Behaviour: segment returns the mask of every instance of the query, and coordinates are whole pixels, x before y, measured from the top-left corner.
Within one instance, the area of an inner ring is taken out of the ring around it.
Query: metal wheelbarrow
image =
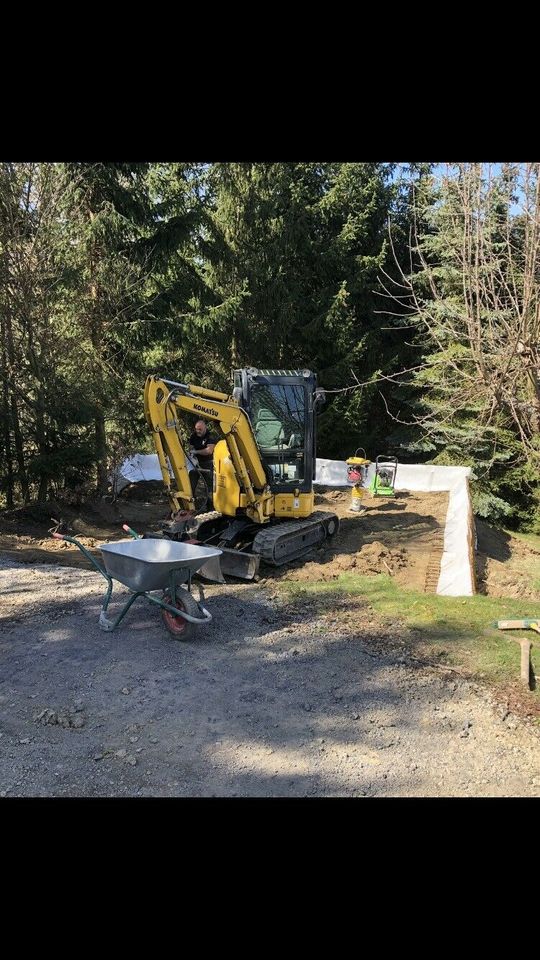
[[[142,596],[161,608],[163,622],[171,635],[180,640],[192,639],[195,625],[209,623],[213,617],[203,605],[204,595],[199,585],[199,602],[191,595],[191,577],[209,558],[219,556],[222,550],[162,539],[140,539],[130,528],[124,527],[135,539],[101,545],[104,568],[79,541],[69,536],[53,532],[53,537],[76,545],[108,583],[99,618],[99,627],[107,632],[115,629],[138,597]],[[132,594],[114,621],[106,616],[113,589],[113,580],[117,580],[129,588]],[[152,596],[151,591],[163,590],[162,597]]]

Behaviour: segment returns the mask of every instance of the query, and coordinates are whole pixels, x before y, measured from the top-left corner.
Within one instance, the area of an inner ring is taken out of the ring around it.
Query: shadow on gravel
[[[172,640],[161,623],[159,612],[140,599],[117,630],[107,634],[97,627],[100,597],[78,598],[67,612],[65,598],[47,604],[46,611],[3,629],[0,635],[3,670],[0,685],[0,717],[4,735],[0,757],[0,790],[12,795],[58,796],[357,796],[404,788],[391,762],[405,728],[417,729],[421,703],[405,703],[399,684],[388,684],[384,674],[392,660],[370,650],[370,635],[362,630],[346,636],[316,631],[317,612],[303,614],[301,623],[272,608],[257,588],[242,592],[224,591],[206,598],[215,619],[188,644]],[[83,723],[80,728],[49,721],[68,714],[77,700]]]

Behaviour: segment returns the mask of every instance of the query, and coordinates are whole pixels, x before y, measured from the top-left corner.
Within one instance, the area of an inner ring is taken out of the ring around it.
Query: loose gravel
[[[96,572],[51,565],[35,567],[0,558],[0,796],[353,797],[540,796],[540,738],[538,729],[518,719],[493,701],[487,691],[450,673],[420,666],[403,654],[384,651],[384,632],[374,620],[363,621],[355,632],[337,620],[314,614],[310,605],[287,607],[271,583],[205,587],[206,604],[215,618],[188,643],[176,642],[166,631],[158,610],[139,598],[118,629],[109,634],[99,629],[98,619],[105,582]],[[116,584],[112,602],[125,596],[124,588]]]

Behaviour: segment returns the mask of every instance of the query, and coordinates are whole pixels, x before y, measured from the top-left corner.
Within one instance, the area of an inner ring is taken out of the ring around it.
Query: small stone
[[[125,749],[121,749],[115,752],[115,756],[120,759],[124,759],[127,755],[127,751]]]
[[[81,728],[85,726],[85,720],[83,716],[77,715],[71,719],[71,726],[74,728]]]
[[[353,713],[352,715],[352,719],[355,720],[355,721],[360,719],[360,714],[356,713]]]
[[[154,744],[158,743],[158,739],[156,738],[150,738],[150,743]]]
[[[135,756],[131,755],[130,755],[126,757],[126,761],[129,765],[133,766],[137,765],[137,760]]]
[[[123,689],[122,687],[121,693],[125,695],[129,695],[131,691],[130,690],[128,687],[124,687]]]
[[[139,738],[138,736],[133,736],[129,738],[130,742],[130,743],[134,743],[138,742]]]
[[[95,755],[94,754],[93,760],[96,761],[100,761],[102,758],[103,760],[104,755],[103,753],[99,753]]]
[[[74,711],[77,712],[82,712],[84,705],[82,699],[76,699],[74,702]]]
[[[30,738],[23,738],[19,740],[20,745],[21,744],[27,744],[31,742]]]

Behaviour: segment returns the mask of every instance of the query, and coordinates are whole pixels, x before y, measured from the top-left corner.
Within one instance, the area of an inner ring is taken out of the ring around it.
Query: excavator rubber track
[[[339,528],[339,519],[335,514],[319,511],[314,513],[307,519],[276,524],[264,529],[255,536],[253,543],[253,552],[259,555],[264,562],[273,566],[281,566],[308,553],[312,548],[322,543],[337,532]]]

